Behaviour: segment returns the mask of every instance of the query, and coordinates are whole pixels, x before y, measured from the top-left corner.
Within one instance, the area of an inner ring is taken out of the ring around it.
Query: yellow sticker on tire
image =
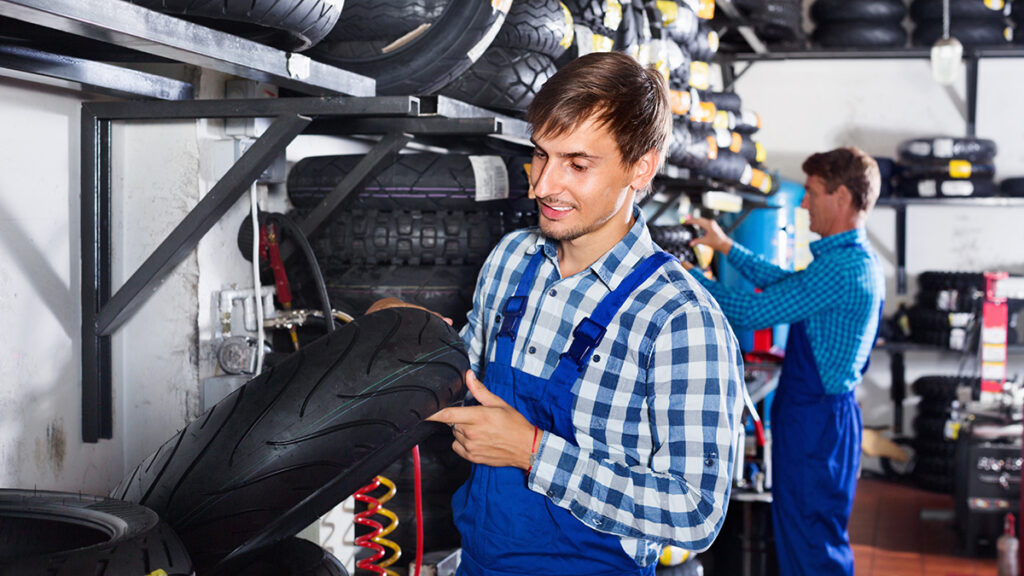
[[[1005,9],[1005,0],[985,0],[984,2],[985,6],[991,10],[998,11]]]
[[[972,171],[972,166],[970,162],[962,160],[951,160],[949,163],[949,173],[950,177],[960,179],[966,179],[971,177]]]
[[[675,0],[657,0],[656,5],[662,17],[662,23],[666,25],[670,24],[678,18],[678,5]]]
[[[755,150],[756,148],[755,161],[758,163],[764,163],[766,159],[766,151],[763,145],[759,142],[755,142]]]
[[[574,30],[572,14],[565,4],[559,1],[560,6],[562,10],[566,25],[566,31],[559,43],[563,48],[568,49],[570,48],[574,38]]]
[[[715,0],[700,0],[700,6],[697,12],[698,17],[705,20],[710,20],[714,18],[715,10]]]

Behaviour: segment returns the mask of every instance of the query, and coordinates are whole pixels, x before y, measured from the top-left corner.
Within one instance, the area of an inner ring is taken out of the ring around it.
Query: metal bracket
[[[419,113],[419,101],[412,97],[382,97],[378,98],[304,98],[282,99],[125,102],[85,103],[82,108],[81,133],[82,360],[82,436],[85,443],[113,437],[112,387],[110,334],[125,322],[177,263],[181,261],[228,208],[233,205],[271,161],[316,117],[375,116],[414,116]],[[273,123],[112,297],[111,266],[111,125],[118,120],[260,117],[277,117]],[[401,148],[412,136],[397,134],[383,139],[371,156],[358,165],[367,173],[386,155]],[[344,196],[337,191],[328,198],[339,205]],[[350,181],[347,185],[354,187],[359,183]]]

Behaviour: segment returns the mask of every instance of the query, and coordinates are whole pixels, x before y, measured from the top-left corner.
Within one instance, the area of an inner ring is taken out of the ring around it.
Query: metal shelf
[[[810,48],[803,50],[790,50],[775,52],[768,51],[761,53],[723,53],[719,55],[721,59],[746,62],[793,60],[847,60],[870,59],[930,59],[930,48],[922,47],[907,47],[905,48],[870,49],[836,49]],[[1015,46],[975,48],[965,48],[964,58],[1024,58],[1024,47]]]
[[[266,82],[307,95],[338,95],[371,96],[375,94],[375,80],[312,60],[306,56],[287,52],[119,0],[0,0],[0,15],[51,29],[69,33],[178,62],[211,69],[257,81]],[[111,65],[101,77],[101,88],[150,97],[175,98],[185,96],[180,92],[170,92],[164,97],[146,89],[141,93],[135,91],[138,81],[137,73]],[[47,62],[57,55],[40,56],[39,73],[78,82],[79,72],[54,67]]]

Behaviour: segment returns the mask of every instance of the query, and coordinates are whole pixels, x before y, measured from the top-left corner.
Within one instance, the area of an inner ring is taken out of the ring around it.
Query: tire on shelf
[[[980,302],[983,296],[983,292],[971,289],[961,290],[949,288],[937,290],[920,290],[914,299],[920,306],[946,312],[973,312],[976,308],[975,304]]]
[[[293,536],[259,551],[251,560],[224,574],[224,576],[349,576],[348,572],[339,560],[320,546],[310,541]]]
[[[672,164],[688,168],[701,169],[705,168],[711,160],[718,156],[718,148],[712,132],[708,130],[692,127],[684,120],[676,120],[673,124],[673,129],[666,153],[667,160]]]
[[[704,170],[705,173],[712,178],[732,182],[739,182],[746,171],[750,169],[750,165],[744,157],[727,150],[719,149],[717,158],[708,163]]]
[[[910,163],[919,161],[960,159],[975,162],[991,162],[997,154],[997,147],[994,141],[986,139],[939,136],[906,140],[899,145],[899,157],[901,161]]]
[[[900,165],[900,177],[907,179],[942,178],[958,179],[977,178],[993,178],[995,174],[995,165],[991,163],[973,163],[961,160],[945,161],[920,162],[909,164]]]
[[[950,403],[957,398],[957,389],[961,386],[976,386],[978,381],[976,378],[965,378],[953,376],[922,376],[915,381],[912,386],[914,393],[929,401]]]
[[[984,273],[980,272],[954,271],[925,271],[918,275],[917,282],[920,290],[934,291],[947,290],[984,291],[986,284]]]
[[[853,21],[864,22],[876,22],[899,23],[906,14],[906,8],[901,0],[860,0],[856,1],[844,0],[818,0],[811,5],[810,12],[811,18],[816,24]]]
[[[564,3],[569,10],[573,18],[574,26],[581,26],[596,34],[612,39],[621,24],[623,11],[623,7],[618,0],[564,0]]]
[[[851,22],[824,23],[818,26],[812,34],[812,39],[815,44],[829,48],[882,47],[901,47],[905,45],[907,40],[907,33],[899,23],[865,22],[849,21]]]
[[[242,386],[181,431],[140,464],[112,491],[113,496],[152,507],[176,530],[191,552],[198,573],[236,567],[256,550],[296,534],[368,481],[437,428],[423,419],[462,398],[465,391],[463,376],[469,365],[462,341],[454,330],[434,314],[414,308],[392,308],[362,317],[300,349],[282,362]]]
[[[545,55],[552,59],[560,58],[572,42],[574,35],[573,21],[570,11],[558,0],[515,0],[504,23],[491,45],[534,52]]]
[[[466,71],[486,49],[504,22],[508,3],[495,4],[473,0],[450,0],[446,7],[433,23],[414,37],[410,34],[403,38],[403,42],[390,51],[371,58],[353,58],[336,53],[333,48],[334,42],[346,40],[330,35],[309,52],[314,59],[375,78],[377,95],[432,94]],[[382,4],[389,1],[403,4],[409,0],[378,0]]]
[[[967,19],[983,19],[1002,20],[1008,3],[999,0],[991,2],[986,0],[950,0],[949,4],[950,16],[951,21]],[[913,0],[910,5],[910,18],[915,21],[930,20],[941,20],[943,16],[943,0]]]
[[[944,432],[947,420],[942,418],[932,417],[919,414],[913,421],[913,428],[918,438],[925,440],[944,440]]]
[[[965,48],[974,47],[1008,45],[1012,40],[1012,30],[1000,19],[992,20],[988,19],[980,20],[959,20],[951,19],[950,26],[950,35],[958,39]],[[923,20],[917,22],[912,35],[912,43],[917,46],[929,47],[942,37],[942,20]]]
[[[53,576],[78,576],[84,574],[101,574],[111,576],[137,576],[161,570],[171,576],[185,576],[193,574],[193,565],[185,546],[174,530],[149,508],[120,500],[72,493],[3,489],[0,493],[0,573],[14,575],[45,574]]]
[[[245,2],[178,0],[127,0],[134,4],[166,13],[176,15],[290,51],[299,51],[307,49],[316,44],[328,35],[338,21],[342,9],[339,3],[329,0],[254,0]]]
[[[702,102],[710,102],[714,104],[717,110],[723,110],[735,112],[742,112],[742,100],[740,96],[733,92],[723,92],[705,91],[700,94],[700,98]]]
[[[399,211],[351,210],[327,221],[309,240],[323,269],[330,271],[342,270],[351,265],[442,265],[481,264],[506,231],[500,213],[483,211]]]
[[[457,328],[465,324],[466,314],[472,307],[472,298],[479,271],[479,266],[355,266],[338,271],[325,271],[327,289],[331,302],[340,309],[361,314],[375,301],[385,297],[392,297],[421,306],[451,319]]]
[[[536,211],[536,203],[528,198],[529,184],[525,167],[532,159],[527,156],[498,157],[493,155],[479,156],[456,154],[418,153],[395,155],[392,160],[383,162],[361,187],[353,191],[342,205],[351,208],[394,210],[465,210]],[[309,209],[319,204],[362,159],[363,155],[338,155],[303,158],[293,166],[288,175],[287,187],[289,198],[296,208]],[[478,188],[474,162],[487,182],[498,182],[502,177],[492,174],[503,162],[507,170],[508,198],[479,202],[475,199],[480,195],[487,198],[504,190]]]
[[[439,19],[450,0],[346,0],[338,22],[329,35],[330,41],[381,41],[386,45],[425,24],[431,24]]]
[[[967,179],[945,178],[901,178],[898,185],[899,194],[906,197],[931,198],[991,197],[997,194],[998,188],[994,180],[990,178],[973,178]]]
[[[542,86],[558,70],[550,56],[531,51],[500,46],[492,46],[469,68],[440,90],[440,94],[483,107],[522,116]]]

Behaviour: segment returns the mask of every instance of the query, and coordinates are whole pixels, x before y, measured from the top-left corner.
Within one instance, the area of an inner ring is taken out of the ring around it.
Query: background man
[[[708,245],[726,257],[729,263],[762,291],[758,293],[739,292],[705,278],[697,269],[692,273],[713,294],[735,328],[759,329],[782,323],[791,324],[781,376],[771,415],[773,446],[773,524],[781,575],[853,574],[853,556],[847,530],[855,490],[861,444],[861,416],[853,393],[867,366],[877,332],[885,290],[882,269],[867,240],[864,223],[880,192],[880,174],[874,159],[854,147],[811,155],[802,165],[807,177],[802,205],[810,214],[810,229],[822,237],[809,245],[815,260],[804,270],[796,273],[773,265],[727,237],[716,222],[699,218],[693,220],[706,234],[692,243]]]

